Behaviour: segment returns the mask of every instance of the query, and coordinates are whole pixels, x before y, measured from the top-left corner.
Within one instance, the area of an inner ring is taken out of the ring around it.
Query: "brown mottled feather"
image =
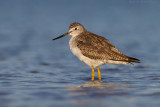
[[[86,31],[82,33],[78,36],[77,35],[76,42],[78,47],[81,51],[83,55],[92,59],[107,60],[121,61],[130,62],[138,62],[138,60],[134,58],[132,58],[134,60],[130,60],[131,58],[132,57],[129,57],[118,51],[115,46],[111,44],[108,40],[103,37],[97,35],[87,31]]]
[[[77,22],[70,24],[69,29],[73,28],[77,26],[82,26],[84,29],[83,25],[82,25],[79,23],[75,23]]]

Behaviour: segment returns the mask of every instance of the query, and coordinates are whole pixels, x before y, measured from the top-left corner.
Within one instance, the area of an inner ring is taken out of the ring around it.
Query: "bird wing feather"
[[[81,51],[83,55],[92,59],[107,60],[127,61],[128,59],[129,58],[122,53],[117,50],[115,46],[111,44],[108,40],[103,37],[97,35],[87,31],[87,32],[81,34],[78,36],[82,36],[76,39],[77,43],[77,46]]]

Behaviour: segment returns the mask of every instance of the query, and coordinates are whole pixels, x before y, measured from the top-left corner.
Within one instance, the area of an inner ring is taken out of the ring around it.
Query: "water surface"
[[[160,38],[160,16],[159,11],[160,9],[158,0],[142,0],[138,2],[137,0],[124,0],[120,1],[116,0],[111,1],[77,1],[71,0],[67,1],[59,0],[13,0],[1,0],[0,3],[0,78],[0,107],[44,107],[67,106],[71,107],[76,106],[85,106],[87,107],[92,106],[129,107],[159,107],[160,103],[160,62],[159,58],[160,52],[159,48],[160,44],[159,40]],[[102,83],[98,82],[97,73],[96,71],[95,82],[90,82],[91,78],[91,69],[86,65],[81,62],[70,52],[68,44],[70,38],[69,36],[52,42],[52,39],[68,31],[68,25],[75,21],[83,24],[86,28],[86,29],[109,39],[119,50],[128,55],[140,59],[141,63],[134,66],[112,65],[104,65],[100,67],[102,74]]]

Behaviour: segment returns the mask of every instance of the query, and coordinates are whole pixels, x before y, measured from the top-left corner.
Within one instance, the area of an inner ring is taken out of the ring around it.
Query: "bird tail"
[[[129,62],[140,63],[140,60],[132,57],[128,57],[128,61],[126,62]]]

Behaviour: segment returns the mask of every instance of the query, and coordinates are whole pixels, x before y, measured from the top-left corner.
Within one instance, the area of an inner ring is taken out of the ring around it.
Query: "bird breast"
[[[81,51],[77,46],[76,39],[75,37],[71,37],[69,44],[70,45],[70,49],[74,55],[78,57],[80,60],[86,64],[91,67],[91,66],[96,67],[100,65],[103,65],[105,63],[103,61],[99,60],[97,60],[91,59],[83,55]]]
[[[75,37],[71,37],[69,44],[70,48],[70,49],[74,55],[80,58],[81,54],[82,54],[80,50],[77,46],[76,39],[75,41],[76,38]]]

